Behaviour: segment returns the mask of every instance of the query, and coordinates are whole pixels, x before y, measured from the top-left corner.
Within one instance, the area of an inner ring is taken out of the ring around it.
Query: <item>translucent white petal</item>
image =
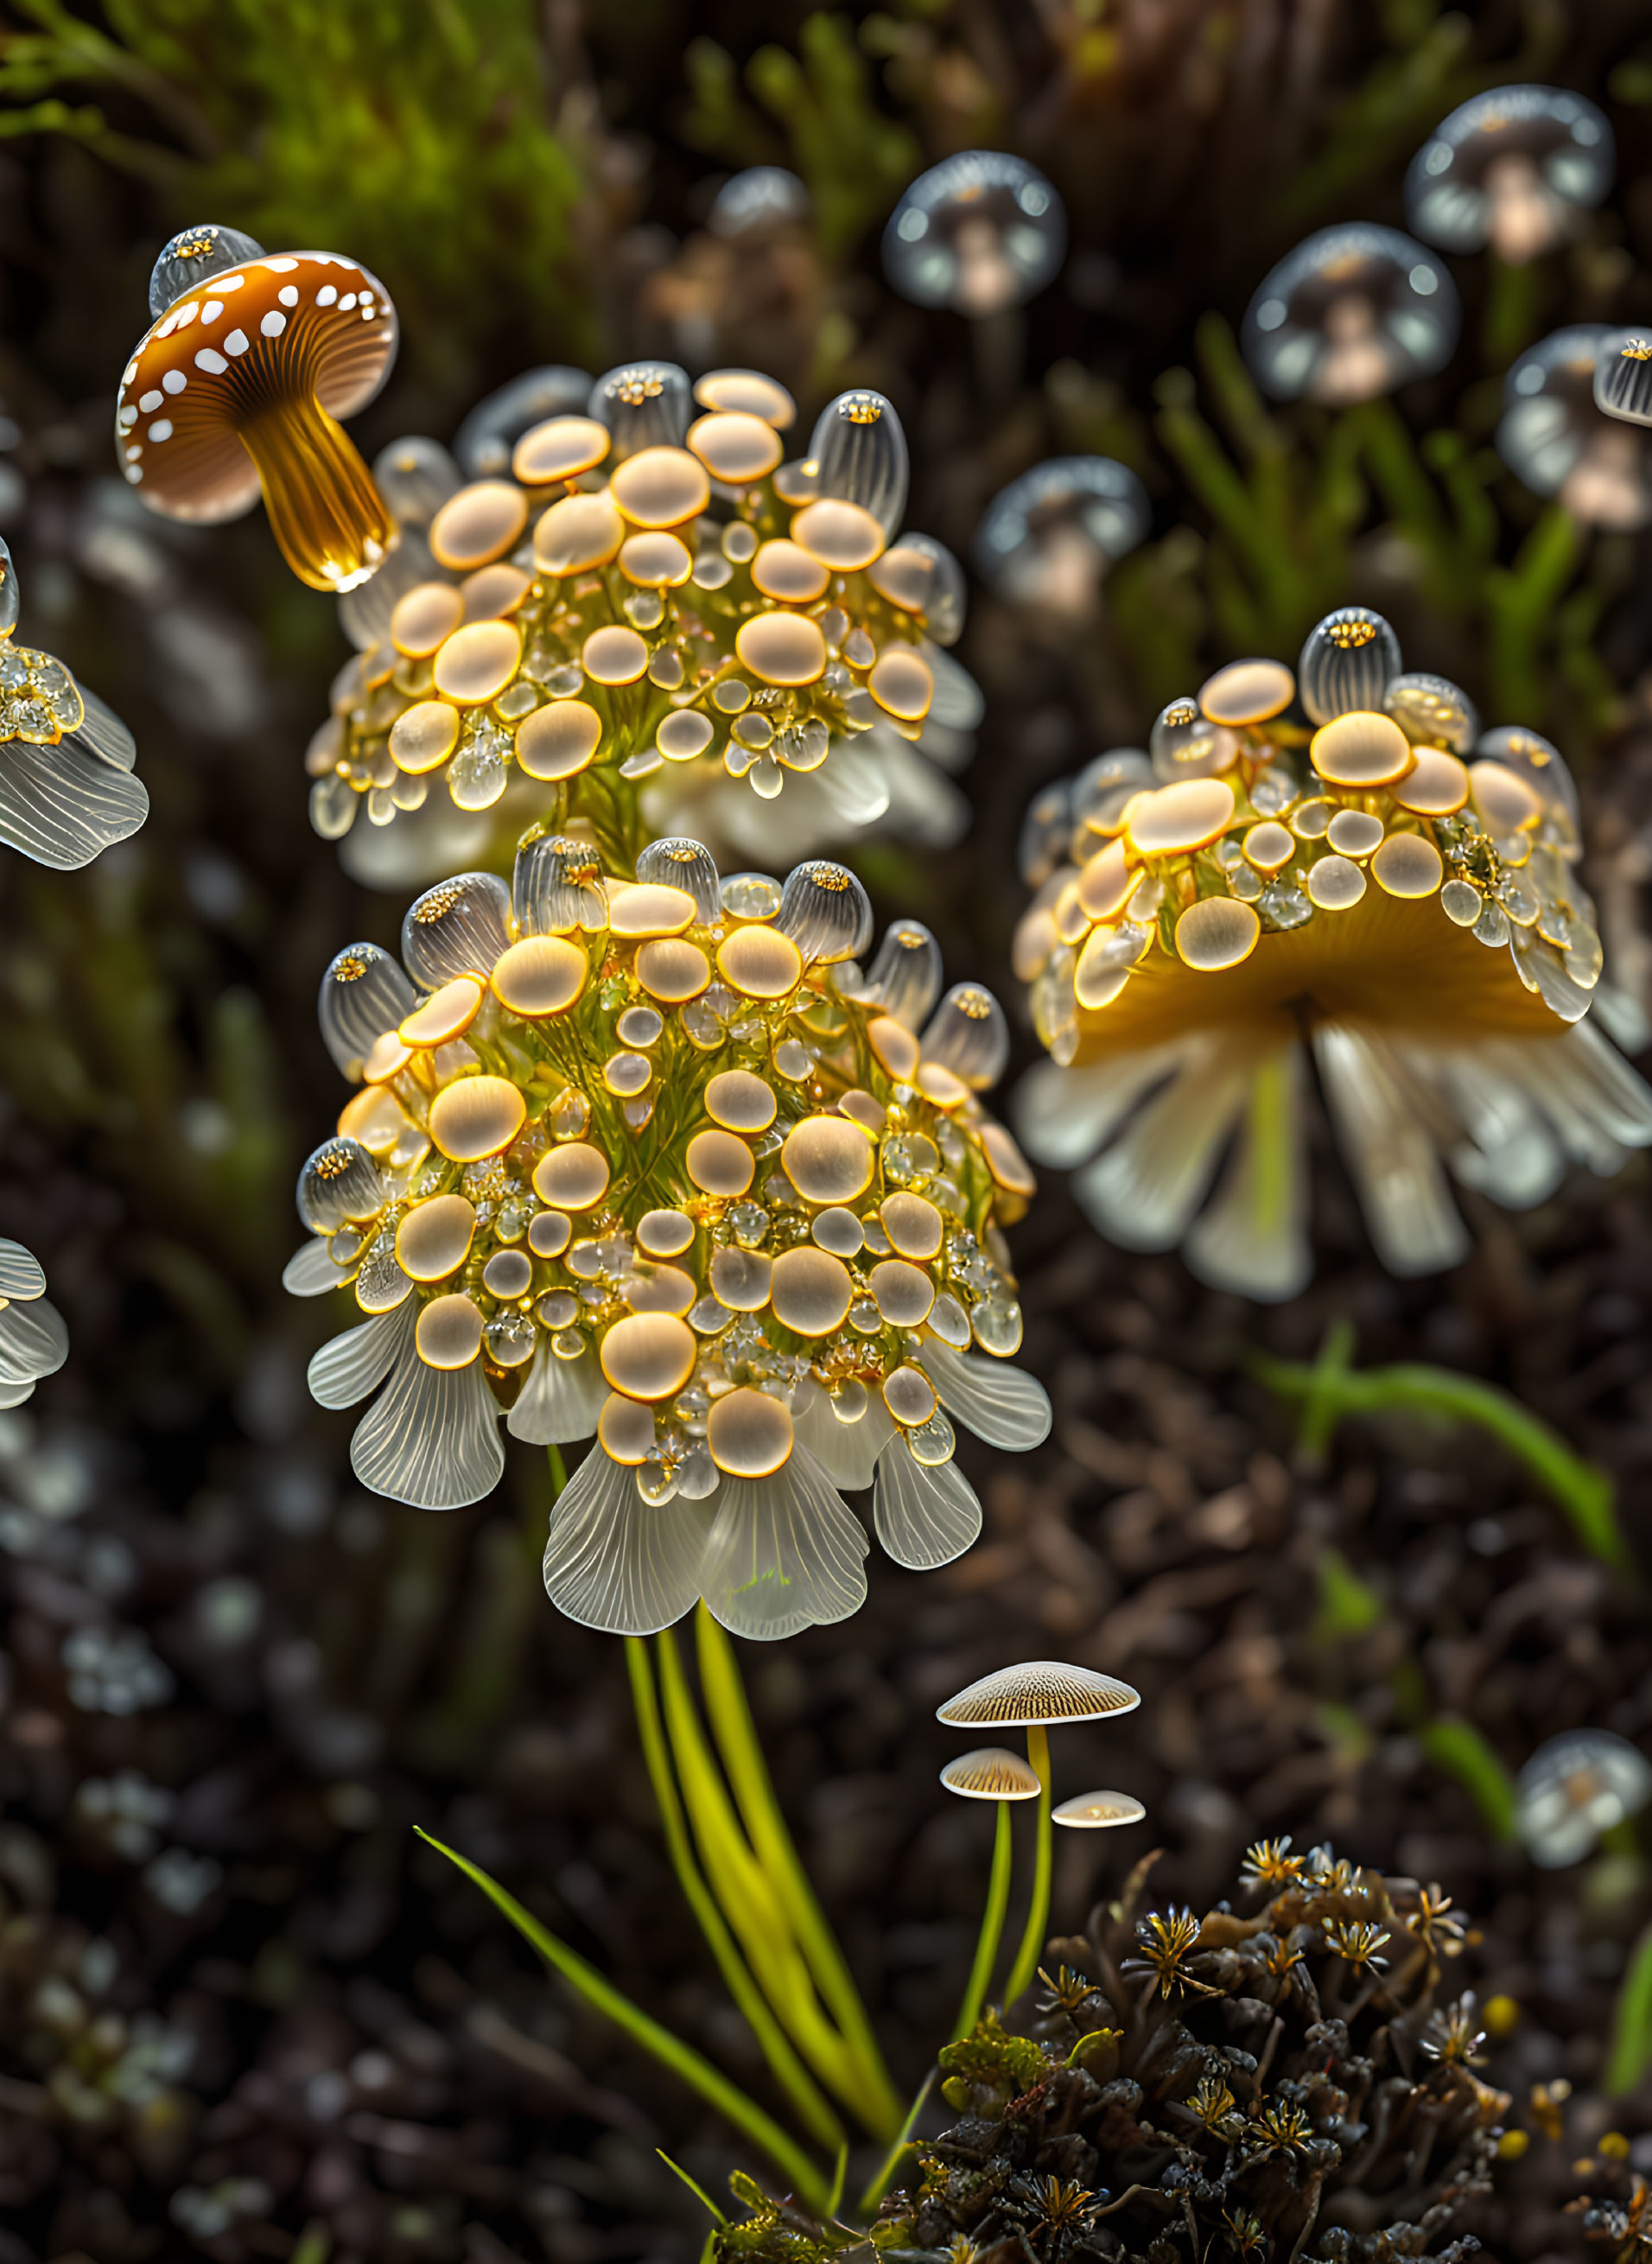
[[[0,742],[0,839],[34,861],[61,871],[83,867],[112,844],[128,838],[142,825],[149,809],[148,791],[139,780],[75,744],[71,737],[53,748],[35,746],[16,739]]]
[[[1541,1108],[1521,1089],[1520,1081],[1499,1064],[1495,1048],[1467,1049],[1458,1058],[1431,1063],[1436,1082],[1468,1137],[1450,1151],[1450,1168],[1461,1183],[1479,1187],[1498,1202],[1512,1208],[1529,1208],[1547,1199],[1564,1176],[1567,1158]]]
[[[1102,1063],[1065,1068],[1048,1061],[1039,1063],[1022,1078],[1011,1097],[1011,1117],[1018,1138],[1030,1157],[1052,1168],[1074,1169],[1097,1152],[1140,1099],[1178,1065],[1188,1048],[1185,1040]]]
[[[1565,1064],[1561,1086],[1579,1108],[1614,1140],[1631,1149],[1652,1144],[1652,1090],[1634,1068],[1619,1056],[1592,1021],[1585,1021],[1555,1042],[1556,1056]]]
[[[69,742],[119,769],[129,773],[134,768],[136,750],[135,740],[127,727],[102,700],[82,686],[80,690],[85,713],[81,725],[69,736]]]
[[[30,1380],[22,1382],[4,1383],[0,1382],[0,1411],[9,1411],[25,1403],[32,1397],[35,1388],[35,1380]]]
[[[356,1404],[384,1380],[400,1352],[411,1342],[416,1317],[414,1305],[409,1302],[388,1312],[376,1316],[329,1341],[315,1353],[308,1368],[308,1383],[313,1397],[322,1406],[335,1411]]]
[[[1310,1182],[1302,1114],[1302,1054],[1293,1042],[1256,1068],[1234,1150],[1214,1198],[1191,1228],[1184,1242],[1187,1264],[1199,1279],[1258,1301],[1280,1302],[1300,1294],[1312,1275],[1312,1256],[1308,1229]]]
[[[1074,1192],[1082,1207],[1105,1234],[1127,1249],[1168,1249],[1179,1241],[1206,1194],[1223,1147],[1245,1100],[1258,1055],[1257,1041],[1203,1035],[1184,1052],[1182,1067],[1172,1083],[1133,1116],[1108,1150],[1073,1179]]]
[[[284,1288],[297,1296],[315,1296],[354,1279],[356,1266],[340,1269],[332,1259],[327,1237],[315,1237],[300,1248],[287,1263],[281,1276]]]
[[[23,1244],[0,1237],[0,1295],[9,1300],[27,1302],[43,1295],[46,1288],[46,1277],[38,1259]]]
[[[953,1461],[931,1468],[917,1462],[902,1436],[891,1440],[878,1461],[873,1505],[874,1527],[882,1548],[895,1561],[913,1571],[931,1570],[954,1560],[971,1546],[980,1533],[983,1516],[978,1498]]]
[[[1026,1451],[1040,1445],[1049,1434],[1054,1416],[1045,1388],[1032,1375],[993,1358],[967,1353],[933,1339],[924,1341],[918,1361],[929,1375],[945,1408],[986,1443],[1008,1451]]]
[[[563,1490],[554,1509],[543,1568],[547,1592],[560,1611],[583,1625],[625,1635],[652,1634],[680,1619],[699,1598],[701,1559],[715,1513],[713,1503],[674,1499],[661,1506],[649,1506],[638,1495],[633,1469],[614,1462],[599,1445],[592,1448]]]
[[[61,1316],[50,1303],[41,1296],[29,1303],[9,1304],[0,1313],[0,1384],[30,1384],[62,1368],[69,1349],[68,1332]]]
[[[772,1477],[756,1481],[724,1477],[714,1499],[716,1511],[700,1570],[702,1592],[712,1614],[732,1632],[756,1640],[774,1640],[848,1617],[865,1600],[867,1535],[806,1448],[795,1448],[784,1467]]]
[[[873,1396],[859,1422],[849,1426],[837,1420],[826,1393],[807,1380],[793,1394],[792,1407],[796,1442],[812,1455],[833,1485],[844,1491],[859,1491],[872,1484],[877,1459],[895,1427],[880,1399]]]
[[[1344,1025],[1322,1025],[1314,1034],[1315,1055],[1341,1148],[1380,1260],[1392,1273],[1409,1277],[1460,1264],[1471,1247],[1470,1239],[1453,1204],[1431,1124],[1429,1101],[1387,1048],[1369,1034]]]
[[[497,1405],[488,1389],[479,1361],[455,1371],[429,1368],[408,1345],[391,1373],[388,1386],[356,1429],[351,1459],[357,1476],[371,1491],[430,1510],[459,1507],[484,1498],[498,1482],[505,1461],[498,1434]]]
[[[507,1417],[507,1427],[513,1436],[533,1445],[562,1444],[593,1436],[609,1390],[594,1356],[587,1353],[572,1361],[559,1359],[543,1344],[536,1352],[526,1382]]]

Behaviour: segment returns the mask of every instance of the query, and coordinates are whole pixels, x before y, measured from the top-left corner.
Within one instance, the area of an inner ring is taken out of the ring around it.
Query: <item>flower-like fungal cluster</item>
[[[487,1494],[504,1466],[496,1419],[529,1442],[599,1441],[560,1498],[545,1566],[552,1598],[584,1622],[639,1633],[675,1621],[701,1593],[737,1632],[773,1636],[852,1611],[864,1592],[865,1535],[835,1491],[875,1484],[874,1525],[888,1553],[915,1568],[946,1562],[974,1541],[980,1506],[954,1463],[953,1416],[998,1447],[1035,1446],[1049,1425],[1041,1388],[1003,1362],[1022,1329],[1000,1226],[1020,1214],[1033,1184],[1018,1150],[978,1098],[1002,1071],[1009,1040],[1001,1009],[978,985],[942,990],[938,947],[917,922],[894,925],[866,975],[851,961],[871,939],[870,905],[845,867],[815,860],[780,883],[757,873],[721,881],[707,851],[687,838],[651,844],[633,882],[607,880],[587,844],[530,834],[509,889],[488,874],[460,874],[421,896],[403,922],[402,967],[369,944],[340,953],[322,983],[321,1027],[337,1063],[360,1087],[301,1175],[298,1206],[314,1237],[286,1273],[301,1295],[349,1281],[365,1319],[312,1363],[315,1396],[339,1407],[386,1386],[355,1433],[353,1466],[368,1486],[430,1508]]]
[[[1093,1937],[1053,1942],[1037,1996],[1009,2028],[993,2014],[940,2054],[943,2096],[960,2120],[911,2152],[905,2187],[887,2200],[869,2237],[877,2253],[1127,2259],[1306,2258],[1313,2264],[1395,2264],[1402,2257],[1462,2258],[1477,2247],[1465,2220],[1489,2188],[1509,2096],[1485,2083],[1473,1997],[1443,1992],[1441,1952],[1416,1923],[1439,1899],[1409,1882],[1339,1862],[1323,1847],[1294,1861],[1253,1912],[1164,1911],[1134,1923],[1138,1880]],[[721,2264],[821,2264],[845,2246],[841,2231],[743,2192],[750,2213],[715,2238]]]
[[[344,617],[361,649],[337,680],[333,714],[310,743],[312,823],[325,838],[343,837],[363,809],[370,824],[391,825],[439,788],[460,812],[490,811],[515,787],[504,814],[566,826],[575,814],[589,819],[615,867],[628,867],[650,831],[680,825],[710,785],[744,780],[763,808],[791,783],[818,796],[805,847],[888,806],[880,768],[900,771],[904,741],[920,739],[946,674],[938,721],[973,706],[973,686],[939,650],[960,632],[965,599],[962,570],[941,544],[900,528],[908,481],[907,448],[894,407],[874,391],[840,394],[820,417],[804,459],[785,459],[794,404],[777,381],[746,369],[714,371],[693,383],[674,364],[653,362],[619,367],[595,381],[583,412],[549,416],[517,437],[507,468],[431,500],[429,461],[406,483],[390,477],[390,508],[406,512],[397,553]],[[874,759],[844,744],[872,732]]]
[[[131,774],[136,749],[131,735],[106,705],[79,685],[67,667],[52,655],[13,641],[20,615],[19,584],[9,546],[0,538],[0,839],[36,862],[58,869],[76,869],[138,830],[149,813],[148,790]]]
[[[1444,1165],[1507,1205],[1528,1206],[1551,1192],[1570,1158],[1607,1172],[1652,1136],[1652,1094],[1586,1020],[1603,969],[1592,905],[1580,882],[1577,795],[1561,756],[1539,735],[1510,726],[1482,732],[1467,696],[1444,678],[1404,671],[1397,639],[1382,617],[1353,606],[1330,614],[1308,636],[1295,671],[1272,659],[1236,662],[1159,715],[1148,751],[1114,750],[1034,803],[1023,842],[1024,874],[1038,892],[1017,936],[1016,959],[1053,1065],[1034,1071],[1019,1095],[1024,1136],[1040,1161],[1082,1165],[1076,1189],[1103,1230],[1130,1247],[1164,1248],[1181,1241],[1203,1277],[1259,1298],[1294,1295],[1308,1276],[1301,1067],[1310,1047],[1380,1253],[1395,1273],[1431,1271],[1464,1255],[1467,1239],[1447,1193]],[[1196,1219],[1228,1150],[1232,1149],[1215,1201]]]

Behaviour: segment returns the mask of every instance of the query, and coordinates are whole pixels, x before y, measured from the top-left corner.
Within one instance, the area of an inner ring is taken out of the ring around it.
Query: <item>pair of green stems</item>
[[[639,1732],[672,1868],[730,1993],[807,2137],[787,2128],[695,2049],[654,2020],[478,1867],[426,1832],[421,1835],[478,1885],[549,1965],[590,2005],[685,2082],[781,2171],[800,2202],[823,2218],[841,2210],[851,2142],[841,2109],[888,2150],[858,2201],[860,2216],[870,2217],[895,2176],[933,2078],[929,2075],[904,2113],[844,1956],[819,1904],[778,1803],[728,1636],[701,1604],[696,1613],[695,1645],[704,1719],[692,1694],[674,1633],[627,1640],[627,1663]],[[1013,1854],[1010,1803],[999,1801],[986,1901],[972,1965],[951,2034],[955,2040],[976,2026],[998,1961],[1009,1904]],[[1052,1850],[1050,1774],[1047,1731],[1028,1730],[1029,1759],[1040,1779],[1033,1881],[1025,1927],[1004,1988],[1007,2004],[1033,1980],[1048,1914]],[[833,2159],[828,2173],[810,2152],[811,2141]],[[552,1448],[553,1480],[560,1492],[563,1468]]]

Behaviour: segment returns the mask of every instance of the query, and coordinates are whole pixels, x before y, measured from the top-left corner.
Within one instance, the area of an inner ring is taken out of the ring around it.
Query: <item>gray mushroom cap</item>
[[[1262,388],[1279,400],[1308,397],[1331,406],[1377,397],[1416,377],[1430,374],[1449,360],[1460,330],[1460,306],[1455,286],[1441,264],[1419,243],[1395,229],[1357,222],[1320,231],[1298,246],[1265,279],[1250,302],[1241,333],[1244,358]]]
[[[990,502],[977,528],[972,548],[982,577],[1004,599],[1070,617],[1089,611],[1106,568],[1141,542],[1151,518],[1147,496],[1134,471],[1111,459],[1096,455],[1048,459],[1007,486]]]
[[[909,186],[888,224],[881,246],[884,271],[894,289],[920,306],[948,306],[973,317],[992,315],[1023,302],[1053,282],[1066,252],[1067,229],[1064,207],[1053,185],[1025,160],[1006,153],[974,150],[959,153],[923,174]]]
[[[606,426],[613,436],[610,463],[616,464],[649,446],[682,446],[696,408],[688,374],[677,365],[667,361],[640,360],[615,366],[599,376],[590,388],[583,413]]]
[[[1525,264],[1569,235],[1580,214],[1605,198],[1616,172],[1612,127],[1598,106],[1568,90],[1526,84],[1493,89],[1464,103],[1444,120],[1413,159],[1404,185],[1408,225],[1425,241],[1448,251],[1468,252],[1490,245],[1509,264]]]
[[[1619,330],[1606,332],[1601,339],[1597,356],[1593,389],[1596,405],[1605,415],[1634,424],[1652,426],[1652,330]]]
[[[1504,412],[1496,432],[1496,450],[1521,483],[1538,496],[1554,497],[1581,522],[1625,530],[1638,528],[1652,518],[1652,480],[1646,439],[1631,424],[1601,414],[1595,403],[1596,368],[1603,344],[1612,334],[1604,325],[1583,323],[1555,331],[1520,357],[1508,373],[1504,387]]]
[[[528,430],[554,417],[586,413],[593,381],[590,373],[570,366],[547,365],[526,371],[483,399],[464,417],[453,441],[453,454],[467,480],[508,475],[516,443]]]
[[[819,415],[811,434],[808,459],[815,465],[817,494],[853,503],[870,512],[890,540],[899,529],[906,502],[909,473],[909,455],[901,421],[892,403],[882,394],[866,388],[841,392]]]
[[[212,276],[263,255],[264,247],[250,236],[218,223],[198,223],[178,231],[163,248],[152,269],[149,290],[149,304],[151,319],[157,319],[179,298]]]
[[[712,235],[732,240],[764,229],[807,225],[812,214],[812,201],[807,186],[796,174],[780,167],[765,165],[747,169],[731,177],[716,193],[706,222]]]
[[[1590,1728],[1557,1736],[1540,1747],[1519,1773],[1517,1826],[1534,1861],[1542,1868],[1561,1868],[1579,1861],[1594,1848],[1602,1833],[1643,1809],[1652,1796],[1652,1766],[1635,1746],[1611,1732]]]

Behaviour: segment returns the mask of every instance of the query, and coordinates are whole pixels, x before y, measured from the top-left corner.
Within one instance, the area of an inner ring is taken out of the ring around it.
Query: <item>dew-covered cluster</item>
[[[524,841],[511,889],[485,873],[458,875],[422,895],[403,922],[402,965],[366,943],[340,953],[322,980],[321,1026],[336,1061],[360,1086],[301,1175],[298,1208],[315,1237],[287,1270],[301,1294],[350,1281],[365,1321],[316,1356],[310,1382],[324,1404],[344,1405],[386,1384],[355,1435],[354,1468],[376,1490],[431,1507],[485,1495],[504,1466],[496,1418],[533,1443],[599,1440],[560,1500],[546,1567],[553,1596],[575,1616],[608,1627],[668,1624],[705,1588],[731,1622],[765,1635],[853,1608],[864,1590],[865,1536],[834,1491],[877,1484],[876,1525],[886,1547],[904,1564],[944,1563],[975,1537],[980,1506],[953,1463],[953,1415],[1001,1447],[1037,1444],[1049,1419],[1040,1387],[999,1364],[1018,1346],[1022,1323],[1001,1228],[1023,1210],[1033,1181],[1013,1141],[982,1107],[1009,1049],[1003,1010],[976,984],[943,989],[938,947],[917,922],[896,922],[865,975],[853,961],[872,939],[870,904],[846,867],[814,860],[781,883],[755,872],[721,880],[705,847],[683,838],[650,845],[632,882],[606,878],[588,844],[543,833]],[[716,1523],[728,1527],[724,1573],[704,1568]],[[776,1564],[754,1578],[752,1547]]]

